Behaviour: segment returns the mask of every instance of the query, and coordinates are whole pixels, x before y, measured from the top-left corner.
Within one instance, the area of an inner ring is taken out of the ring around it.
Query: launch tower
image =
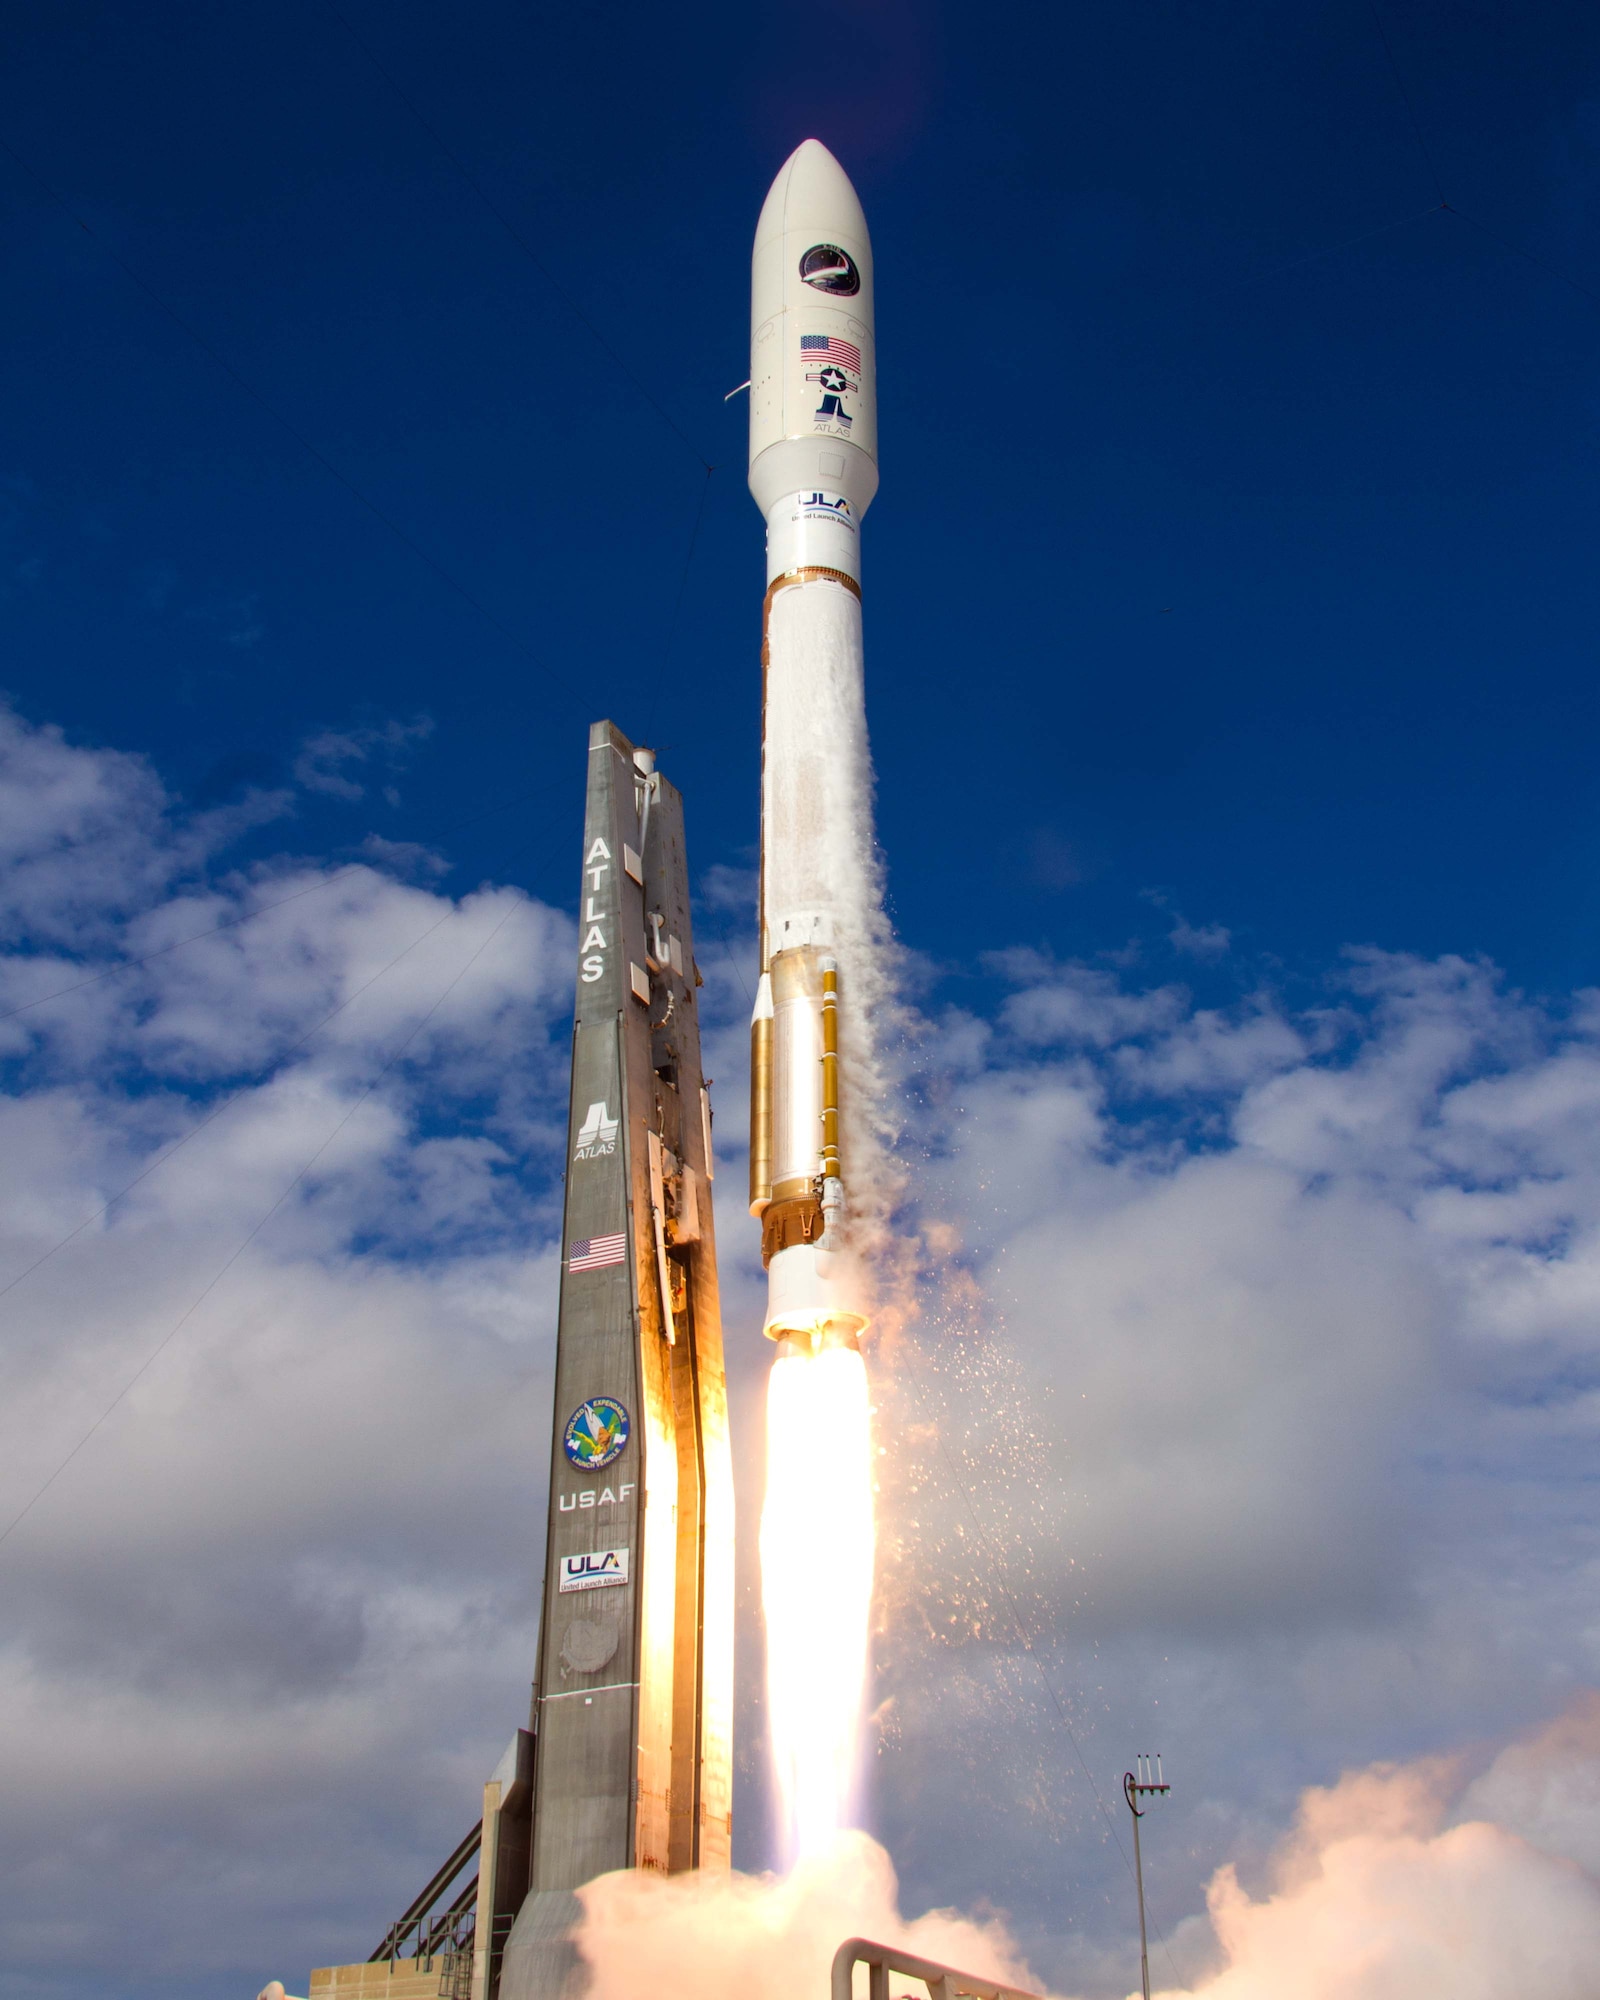
[[[365,1963],[313,1972],[312,2000],[560,2000],[575,1967],[576,1888],[604,1872],[632,1867],[668,1873],[729,1866],[733,1652],[733,1494],[713,1223],[711,1111],[702,1065],[681,794],[655,769],[653,756],[603,721],[590,730],[567,1148],[549,1505],[538,1660],[531,1712],[484,1791],[482,1818]]]
[[[508,1823],[502,1807],[498,1842],[512,1864],[504,1901],[496,1890],[487,2000],[555,2000],[566,1980],[576,1888],[604,1871],[634,1866],[666,1873],[729,1866],[733,1644],[733,1495],[712,1212],[711,1110],[703,1076],[681,795],[610,723],[595,724],[590,737],[545,1583],[523,1824]]]

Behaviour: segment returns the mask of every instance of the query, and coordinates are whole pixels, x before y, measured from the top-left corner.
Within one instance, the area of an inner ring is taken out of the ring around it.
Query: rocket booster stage
[[[749,486],[767,522],[767,588],[764,607],[760,980],[752,1024],[751,1212],[761,1218],[769,1285],[766,1335],[807,1348],[853,1340],[866,1324],[848,1245],[850,1093],[853,1056],[869,1044],[860,1009],[877,898],[862,673],[860,522],[878,486],[871,246],[861,206],[844,171],[821,143],[809,139],[785,162],[758,222],[753,258]]]

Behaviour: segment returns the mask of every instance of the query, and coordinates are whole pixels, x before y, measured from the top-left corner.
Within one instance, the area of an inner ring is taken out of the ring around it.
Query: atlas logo
[[[583,983],[595,983],[603,977],[605,966],[603,954],[608,947],[604,926],[609,919],[609,911],[600,907],[609,889],[606,879],[611,865],[610,850],[602,838],[596,837],[585,859],[584,874],[589,886],[589,894],[585,897],[584,922],[588,927],[580,947],[580,976]]]
[[[610,1115],[608,1106],[604,1101],[590,1104],[583,1124],[579,1128],[573,1158],[580,1161],[591,1160],[614,1155],[620,1121]]]
[[[860,292],[860,276],[853,259],[839,245],[819,244],[807,250],[799,262],[799,276],[808,286],[833,296],[852,296]]]

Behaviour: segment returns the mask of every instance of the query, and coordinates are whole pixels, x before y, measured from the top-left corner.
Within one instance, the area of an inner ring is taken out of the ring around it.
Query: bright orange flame
[[[768,1722],[779,1796],[781,1841],[786,1866],[822,1849],[838,1829],[853,1823],[867,1667],[875,1537],[868,1387],[862,1356],[853,1347],[781,1354],[770,1371],[767,1416],[767,1484],[760,1531],[763,1606],[766,1626]]]

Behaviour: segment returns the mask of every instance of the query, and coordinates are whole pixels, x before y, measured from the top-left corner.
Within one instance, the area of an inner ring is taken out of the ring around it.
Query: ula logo
[[[831,497],[823,492],[813,492],[800,503],[805,510],[823,510],[845,520],[850,519],[852,510],[846,496]]]
[[[615,1154],[619,1120],[610,1116],[608,1106],[604,1101],[590,1104],[585,1118],[577,1133],[577,1142],[574,1153],[574,1160],[590,1160]]]
[[[858,269],[849,254],[837,245],[819,244],[807,250],[800,260],[799,275],[808,286],[834,296],[854,296],[861,289]]]
[[[627,1584],[629,1577],[629,1550],[624,1547],[562,1557],[558,1591],[565,1593]]]

